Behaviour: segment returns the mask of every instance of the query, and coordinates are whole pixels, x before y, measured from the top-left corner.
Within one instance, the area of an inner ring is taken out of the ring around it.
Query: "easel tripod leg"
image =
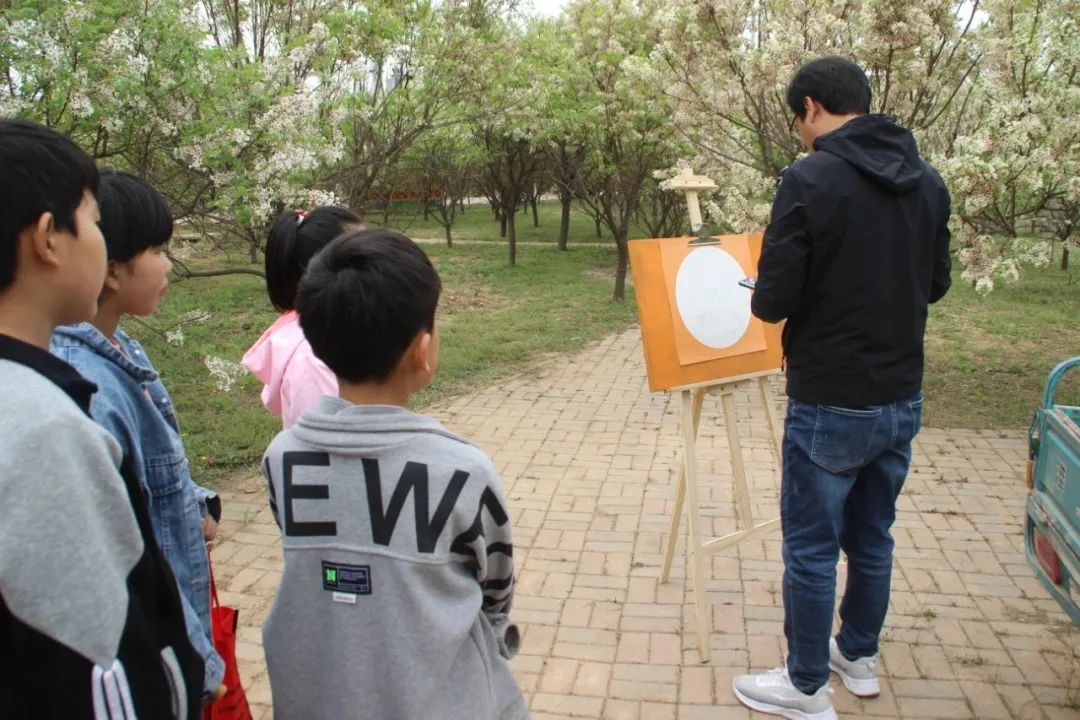
[[[694,410],[691,391],[683,391],[682,398],[684,442],[684,465],[686,492],[689,508],[689,536],[688,541],[691,553],[691,566],[695,609],[698,627],[700,657],[702,662],[708,662],[710,655],[709,643],[711,632],[711,618],[709,608],[705,599],[704,583],[705,577],[699,509],[699,503],[696,467],[696,439]]]
[[[753,527],[754,521],[739,437],[733,400],[733,394],[732,390],[725,388],[721,395],[725,427],[727,434],[733,474],[733,487],[737,510],[737,528],[746,529]]]
[[[768,381],[766,377],[761,377],[757,379],[763,405],[765,409],[767,422],[773,443],[773,447],[777,462],[778,472],[782,464],[782,433],[779,425],[777,419],[771,393],[768,387]]]
[[[682,510],[684,505],[686,485],[685,478],[685,462],[680,462],[677,476],[675,504],[670,518],[665,547],[660,577],[660,582],[664,583],[668,581],[675,548],[680,530]],[[704,390],[693,391],[693,436],[695,440],[698,432],[703,402],[706,394]]]

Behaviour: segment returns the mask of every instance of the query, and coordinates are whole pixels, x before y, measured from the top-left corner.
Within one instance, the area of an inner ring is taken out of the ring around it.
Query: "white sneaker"
[[[831,701],[831,690],[827,683],[811,695],[803,693],[792,684],[786,668],[780,667],[763,674],[737,676],[733,682],[733,690],[739,701],[750,708],[764,713],[776,715],[793,720],[837,720],[837,715]]]
[[[874,697],[880,695],[880,686],[877,674],[876,663],[876,656],[859,658],[855,660],[848,660],[840,650],[835,638],[830,638],[830,669],[838,674],[843,684],[848,691],[861,698]]]

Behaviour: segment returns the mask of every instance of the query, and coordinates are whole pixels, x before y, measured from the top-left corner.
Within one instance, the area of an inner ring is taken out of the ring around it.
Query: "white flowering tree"
[[[1080,27],[1080,4],[1074,0],[990,0],[983,5],[988,17],[977,39],[984,58],[976,87],[982,97],[979,121],[957,136],[951,154],[939,164],[953,193],[960,258],[965,266],[964,277],[982,291],[991,291],[996,280],[1016,281],[1023,264],[1048,265],[1054,240],[1062,246],[1062,267],[1068,267],[1068,247],[1080,238]]]
[[[540,59],[546,56],[543,44],[537,36],[524,33],[509,22],[491,27],[483,46],[483,51],[468,75],[475,93],[472,110],[467,122],[475,147],[479,153],[477,185],[491,206],[508,242],[508,261],[513,266],[517,261],[517,213],[527,201],[526,197],[534,187],[543,159],[535,140],[545,121],[543,112],[551,86],[546,81],[548,69]]]
[[[925,150],[930,151],[963,126],[970,107],[970,80],[980,57],[970,41],[975,14],[971,3],[960,0],[914,0],[900,3],[889,0],[855,0],[845,3],[811,0],[676,0],[660,4],[658,13],[659,41],[649,63],[634,63],[642,80],[664,90],[678,110],[677,123],[696,149],[694,161],[715,177],[721,188],[707,208],[716,223],[734,230],[752,230],[766,222],[775,176],[805,150],[791,129],[792,115],[785,102],[784,89],[798,66],[815,57],[832,53],[851,57],[867,70],[874,93],[873,111],[890,113],[915,130]]]
[[[713,175],[721,187],[705,205],[714,222],[736,231],[760,228],[767,220],[775,174],[805,151],[790,128],[791,114],[784,101],[784,88],[799,65],[814,57],[834,53],[852,58],[867,70],[873,91],[873,111],[891,114],[914,131],[924,154],[943,172],[954,196],[956,247],[968,281],[985,291],[993,287],[993,278],[1016,278],[1021,264],[1044,262],[1047,248],[1029,237],[1051,235],[1067,248],[1076,239],[1078,213],[1076,201],[1077,148],[1077,3],[1073,0],[916,0],[900,3],[889,0],[853,0],[844,4],[816,0],[673,0],[659,11],[661,39],[649,63],[636,63],[635,72],[670,96],[678,109],[678,125],[695,147],[694,163]]]
[[[197,187],[206,188],[205,203],[192,210],[189,221],[202,227],[205,234],[240,242],[254,263],[270,222],[287,204],[300,207],[338,201],[332,192],[311,189],[321,170],[340,159],[344,142],[342,131],[343,111],[332,89],[319,83],[311,87],[295,84],[288,56],[279,56],[262,62],[235,66],[227,62],[219,64],[209,103],[214,107],[199,118],[198,127],[175,152],[193,174],[201,180]]]
[[[655,184],[654,171],[671,164],[686,148],[681,146],[673,126],[671,104],[651,86],[644,85],[627,69],[635,61],[646,61],[653,48],[655,14],[650,8],[627,0],[580,0],[569,6],[561,32],[567,39],[569,51],[562,56],[568,60],[570,72],[564,74],[563,95],[572,98],[573,114],[584,136],[582,161],[576,177],[579,199],[612,233],[618,252],[613,299],[623,300],[629,256],[628,243],[632,223],[641,210],[641,200],[648,184]]]
[[[541,119],[532,138],[533,146],[541,156],[547,183],[558,197],[561,209],[557,245],[560,250],[566,250],[568,246],[571,214],[580,190],[580,174],[588,140],[588,127],[581,114],[578,82],[581,69],[572,54],[573,48],[565,28],[565,19],[532,19],[527,28],[531,45],[539,55],[534,61],[544,71],[536,80],[543,85],[542,105],[539,109]]]
[[[343,158],[346,92],[336,75],[340,67],[336,59],[342,52],[339,16],[347,10],[344,3],[328,0],[299,4],[285,0],[251,1],[198,0],[195,6],[210,76],[196,126],[175,153],[199,180],[205,201],[192,211],[189,221],[223,242],[241,243],[254,263],[273,217],[287,206],[303,207],[340,201],[323,180],[329,167]]]
[[[363,3],[347,2],[348,9],[340,12],[334,30],[339,50],[328,56],[335,83],[343,89],[345,151],[329,178],[360,215],[395,164],[413,162],[403,155],[429,132],[465,123],[480,107],[479,99],[494,77],[481,74],[477,68],[490,66],[486,50],[506,8],[502,0],[445,0],[437,4],[422,0],[381,0]]]
[[[26,116],[70,135],[99,160],[140,174],[164,193],[179,218],[197,226],[207,238],[240,240],[254,261],[270,216],[285,203],[303,201],[315,170],[341,157],[340,110],[335,114],[333,93],[322,83],[297,83],[295,71],[324,47],[328,32],[317,24],[267,59],[251,58],[244,47],[215,46],[208,35],[207,17],[194,2],[177,0],[136,3],[114,0],[63,3],[29,0],[7,10],[0,20],[0,57],[4,61],[7,81],[0,93],[2,114]]]
[[[197,20],[185,3],[167,0],[136,8],[120,0],[62,3],[28,0],[7,9],[0,17],[0,57],[5,67],[5,82],[0,90],[0,114],[28,117],[70,135],[97,158],[151,177],[167,176],[170,169],[162,157],[183,142],[204,87],[210,80],[202,55]]]

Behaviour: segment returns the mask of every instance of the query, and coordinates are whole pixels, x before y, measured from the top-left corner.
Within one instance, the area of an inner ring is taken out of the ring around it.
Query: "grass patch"
[[[579,246],[562,253],[554,248],[528,247],[519,254],[517,267],[510,267],[505,260],[502,246],[471,245],[452,248],[427,246],[446,287],[447,302],[440,318],[441,354],[439,371],[433,384],[417,398],[420,404],[427,404],[447,394],[478,387],[529,367],[531,363],[551,354],[575,350],[590,341],[632,325],[636,318],[631,288],[626,303],[613,303],[610,298],[616,259],[614,247]]]
[[[925,394],[927,398],[925,424],[934,427],[1025,429],[1040,401],[1047,374],[1055,364],[1080,352],[1077,342],[1077,311],[1080,306],[1080,282],[1059,269],[1028,269],[1018,283],[1000,286],[984,298],[978,295],[955,274],[953,287],[943,300],[931,308],[926,344]],[[1059,387],[1056,400],[1059,404],[1080,404],[1080,371],[1075,371]]]
[[[371,227],[390,227],[420,239],[445,239],[445,232],[434,213],[425,221],[420,206],[413,202],[397,202],[388,217],[380,211],[369,211],[364,218],[365,224]],[[561,204],[556,201],[544,201],[538,204],[538,226],[534,226],[531,208],[516,215],[516,234],[519,242],[535,242],[556,244],[561,220]],[[499,225],[487,204],[468,206],[466,212],[457,216],[451,233],[454,241],[477,242],[506,242],[499,234]],[[569,245],[586,244],[610,244],[614,239],[607,228],[601,225],[601,233],[597,237],[594,219],[576,204],[572,208],[569,233]],[[632,226],[630,237],[648,237],[648,232],[642,227]]]
[[[416,397],[419,407],[465,389],[476,388],[529,368],[551,354],[576,350],[588,342],[631,325],[635,319],[632,287],[625,305],[611,302],[615,247],[582,244],[562,253],[553,247],[522,248],[515,268],[506,265],[503,244],[426,247],[441,275],[445,289],[438,322],[441,339],[440,369],[432,386]],[[175,402],[196,481],[213,484],[234,471],[252,469],[281,424],[263,408],[259,396],[261,385],[244,372],[229,392],[219,389],[203,361],[214,356],[235,363],[277,315],[267,301],[263,281],[256,276],[234,275],[175,282],[155,317],[142,321],[125,319],[122,326],[145,344]],[[164,333],[180,327],[185,337],[182,345],[168,343]]]

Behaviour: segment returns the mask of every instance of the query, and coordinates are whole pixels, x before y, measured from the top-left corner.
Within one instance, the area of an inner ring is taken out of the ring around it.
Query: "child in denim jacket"
[[[102,173],[100,191],[101,223],[108,254],[108,272],[94,321],[60,327],[54,332],[50,349],[100,388],[91,405],[91,415],[116,439],[133,468],[149,501],[153,530],[179,586],[190,641],[205,662],[204,698],[217,692],[224,674],[224,663],[213,647],[210,620],[209,562],[205,542],[215,531],[221,503],[215,494],[193,483],[171,400],[142,346],[117,327],[121,315],[151,316],[167,288],[171,263],[163,251],[174,230],[172,215],[159,194],[135,176],[107,170]]]

